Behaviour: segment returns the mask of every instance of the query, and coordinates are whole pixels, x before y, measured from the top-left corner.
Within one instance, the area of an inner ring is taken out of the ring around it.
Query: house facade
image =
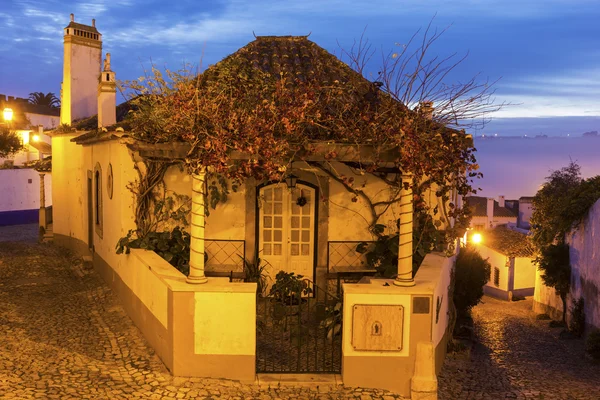
[[[517,216],[511,208],[507,207],[504,196],[499,196],[498,200],[477,196],[469,196],[466,200],[467,205],[471,208],[472,216],[470,226],[473,231],[480,231],[492,229],[498,226],[516,226],[517,220]]]
[[[482,236],[482,242],[477,245],[479,254],[491,264],[491,271],[490,278],[484,287],[484,293],[491,296],[506,300],[510,300],[514,297],[534,296],[537,267],[533,264],[534,248],[525,234],[503,227],[497,227],[486,231]]]
[[[244,260],[264,259],[268,285],[272,285],[279,270],[303,276],[313,289],[313,297],[306,302],[308,308],[314,305],[316,315],[339,301],[343,328],[332,335],[332,357],[327,371],[341,373],[346,385],[386,388],[407,396],[411,393],[433,393],[436,389],[435,373],[441,368],[448,338],[448,293],[453,258],[437,252],[427,255],[415,277],[412,272],[412,200],[386,204],[379,220],[387,233],[399,232],[398,276],[394,279],[374,279],[343,286],[343,294],[329,294],[331,283],[340,273],[365,270],[364,254],[356,250],[359,243],[373,242],[367,203],[349,195],[343,184],[310,164],[311,159],[295,160],[289,165],[293,175],[281,181],[246,179],[237,190],[230,192],[226,203],[219,203],[206,214],[204,204],[211,175],[205,169],[190,175],[176,160],[183,161],[190,149],[183,143],[148,144],[135,139],[130,133],[110,127],[115,120],[111,86],[115,79],[108,60],[102,69],[95,51],[102,48],[101,37],[96,28],[75,23],[73,18],[65,31],[65,51],[73,52],[74,46],[91,47],[77,53],[95,62],[88,68],[99,76],[94,82],[99,127],[109,127],[88,132],[58,130],[52,133],[53,171],[54,241],[89,258],[122,300],[126,310],[174,375],[253,380],[257,372],[265,371],[260,361],[267,356],[261,342],[265,327],[259,324],[261,305],[271,301],[256,297],[257,283],[231,279],[244,274]],[[147,170],[144,161],[160,159],[175,162],[163,175],[166,192],[190,197],[190,274],[186,277],[151,250],[133,249],[129,255],[116,254],[115,245],[136,227],[136,196],[127,188]],[[333,170],[355,175],[353,182],[376,202],[388,200],[393,189],[383,180],[369,174],[357,174],[349,164],[368,159],[369,146],[355,147],[345,144],[327,143],[316,146],[311,157],[320,160],[333,149],[343,156],[328,161]],[[305,37],[259,37],[243,49],[258,60],[291,59],[296,53],[303,62],[317,62],[315,54],[325,57],[323,70],[341,62]],[[398,194],[402,199],[413,199],[409,184],[414,177],[395,172],[405,184]],[[93,93],[89,88],[80,92],[72,80],[70,97]],[[65,81],[70,79],[68,64],[75,65],[79,59],[65,57]],[[432,188],[430,198],[432,208],[440,202]],[[68,36],[82,34],[91,36],[82,41]],[[61,113],[61,122],[71,124],[66,112]],[[323,302],[321,292],[335,303]],[[63,81],[63,97],[69,94]],[[306,74],[307,64],[298,63]],[[63,109],[69,104],[63,99]]]

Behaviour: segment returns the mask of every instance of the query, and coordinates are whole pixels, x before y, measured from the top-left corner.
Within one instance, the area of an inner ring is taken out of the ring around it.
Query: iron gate
[[[313,292],[310,297],[303,297],[298,301],[285,303],[272,297],[257,297],[257,336],[256,369],[258,373],[341,373],[342,318],[342,300],[311,283]]]

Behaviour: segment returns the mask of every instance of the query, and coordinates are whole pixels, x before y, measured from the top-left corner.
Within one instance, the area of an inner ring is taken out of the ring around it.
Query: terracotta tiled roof
[[[232,64],[243,65],[248,65],[258,70],[278,77],[281,73],[303,80],[316,80],[323,84],[332,83],[336,80],[342,82],[347,81],[351,78],[361,78],[365,83],[372,84],[338,58],[308,39],[307,36],[258,36],[256,39],[216,64],[206,69],[208,74],[218,73],[221,68],[226,68]],[[251,73],[252,69],[244,71]]]
[[[497,227],[497,228],[484,232],[484,244],[489,247],[509,257],[533,257],[535,253],[535,249],[529,238],[525,234],[508,229],[504,227]]]
[[[487,216],[487,198],[478,196],[470,196],[466,198],[467,205],[471,208],[473,217],[483,217]],[[494,217],[499,217],[516,218],[517,216],[512,210],[506,207],[500,207],[497,201],[494,199]]]

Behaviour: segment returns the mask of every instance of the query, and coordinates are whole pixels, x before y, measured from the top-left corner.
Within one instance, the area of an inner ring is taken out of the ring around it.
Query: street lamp
[[[11,120],[12,122],[13,114],[13,110],[10,108],[4,108],[3,113],[4,121],[10,124]]]
[[[482,241],[482,235],[480,233],[476,233],[472,235],[471,241],[475,244],[480,244]]]

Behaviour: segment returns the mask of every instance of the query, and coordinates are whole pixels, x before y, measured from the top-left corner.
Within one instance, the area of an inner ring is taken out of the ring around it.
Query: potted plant
[[[271,287],[270,294],[276,302],[289,306],[298,305],[302,302],[302,297],[312,293],[312,289],[309,285],[309,279],[303,279],[303,275],[296,275],[292,272],[288,273],[284,271],[281,271],[277,273],[274,285]]]
[[[252,261],[246,259],[240,255],[244,265],[245,278],[244,281],[247,282],[257,282],[257,296],[262,297],[264,296],[267,285],[267,280],[268,276],[265,272],[266,267],[270,264],[266,261],[263,262],[263,260],[257,256],[254,257],[256,258]]]

